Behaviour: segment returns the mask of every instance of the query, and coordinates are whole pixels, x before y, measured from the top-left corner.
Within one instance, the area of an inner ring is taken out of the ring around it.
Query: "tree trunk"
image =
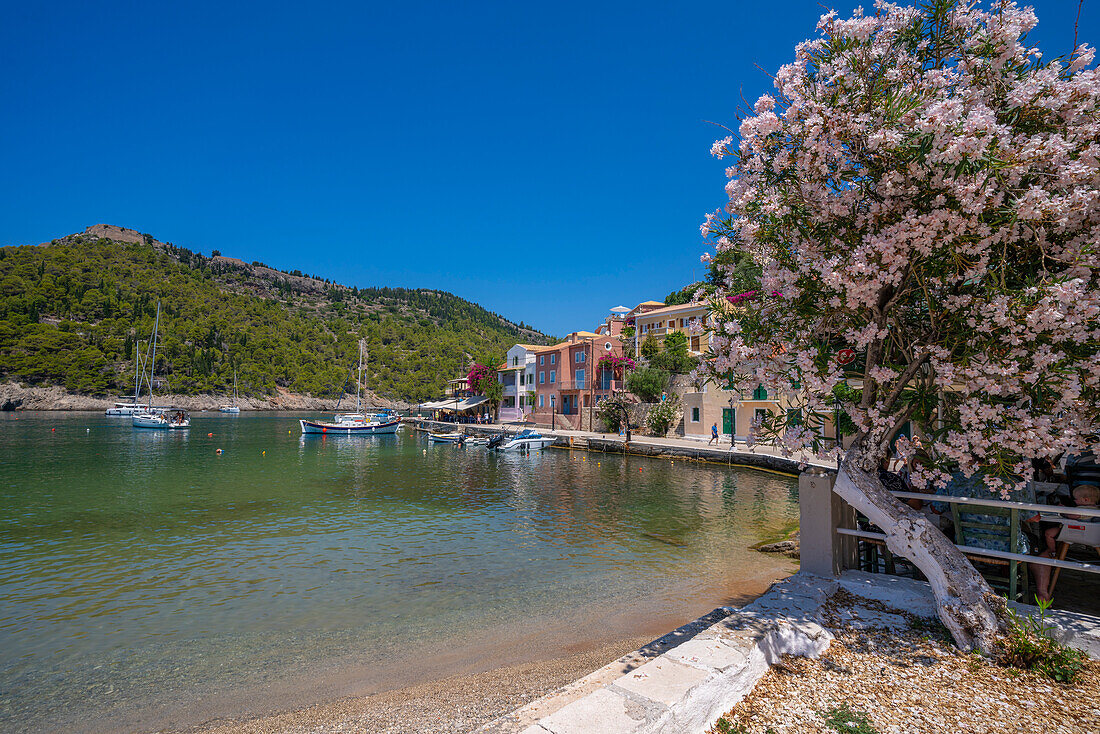
[[[928,579],[936,598],[939,618],[951,633],[957,645],[963,650],[990,653],[997,636],[1003,631],[1006,609],[1005,600],[995,594],[983,578],[950,540],[925,517],[900,501],[884,489],[877,475],[879,459],[866,436],[856,441],[843,459],[833,491],[886,532],[886,544],[890,551],[911,561]]]

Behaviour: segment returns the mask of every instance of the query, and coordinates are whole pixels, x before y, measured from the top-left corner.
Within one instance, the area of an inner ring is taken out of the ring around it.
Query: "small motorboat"
[[[438,443],[461,444],[467,439],[463,434],[457,433],[438,433],[430,432],[428,436],[429,443]]]
[[[490,438],[486,436],[467,436],[464,442],[464,445],[469,446],[488,446],[490,442]]]
[[[500,451],[518,452],[523,452],[543,449],[553,444],[556,440],[551,437],[546,437],[536,431],[530,430],[524,430],[509,439],[504,440],[494,447],[491,442],[489,446]]]

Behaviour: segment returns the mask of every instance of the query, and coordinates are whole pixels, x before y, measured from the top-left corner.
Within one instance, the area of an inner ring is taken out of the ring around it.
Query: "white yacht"
[[[230,414],[240,414],[240,409],[238,405],[237,378],[236,370],[234,370],[234,396],[232,405],[227,405],[219,407],[219,412]]]
[[[135,394],[131,396],[121,396],[122,400],[106,410],[104,415],[113,417],[124,416],[131,416],[148,410],[150,406],[146,403],[139,402],[143,375],[140,340],[135,346]]]
[[[138,403],[135,396],[128,402],[116,402],[113,407],[106,409],[105,415],[114,417],[123,416],[131,416],[137,413],[148,411],[149,405],[145,403]],[[131,396],[122,396],[124,399]]]

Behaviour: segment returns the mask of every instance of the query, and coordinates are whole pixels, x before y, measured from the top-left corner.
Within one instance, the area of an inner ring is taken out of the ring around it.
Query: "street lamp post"
[[[731,444],[731,451],[735,448],[735,424],[734,401],[732,395],[729,400],[731,424],[731,436],[730,440]]]

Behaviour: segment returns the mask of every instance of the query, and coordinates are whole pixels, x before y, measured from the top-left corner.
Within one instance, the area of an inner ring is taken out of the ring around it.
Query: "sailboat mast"
[[[362,383],[364,348],[364,342],[361,338],[359,341],[359,363],[357,383],[357,402],[356,411],[357,413],[361,412],[361,403],[360,396]]]
[[[134,403],[135,407],[139,403],[140,395],[140,380],[139,375],[142,361],[140,358],[140,339],[135,344],[134,350],[135,368],[135,384]]]
[[[159,326],[160,302],[158,301],[155,323],[152,341],[152,355],[150,363],[149,381],[150,411],[153,407],[153,379],[155,367],[155,361],[157,341],[157,337]]]

